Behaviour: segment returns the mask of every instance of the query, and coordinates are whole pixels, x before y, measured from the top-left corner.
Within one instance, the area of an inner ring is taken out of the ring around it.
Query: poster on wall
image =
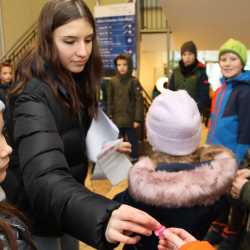
[[[135,2],[131,3],[113,4],[112,5],[96,6],[94,11],[95,15],[97,35],[105,71],[105,75],[110,75],[114,73],[114,60],[117,55],[121,53],[127,53],[131,54],[133,60],[134,68],[135,70],[137,65],[136,58],[136,27]]]

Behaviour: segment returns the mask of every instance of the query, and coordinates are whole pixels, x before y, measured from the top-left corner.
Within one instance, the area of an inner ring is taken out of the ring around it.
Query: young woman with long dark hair
[[[102,65],[96,39],[96,33],[94,19],[86,4],[80,0],[51,0],[46,3],[41,12],[38,24],[38,37],[37,46],[18,65],[16,75],[16,83],[12,88],[10,94],[10,135],[14,151],[9,177],[5,186],[9,198],[31,220],[33,237],[39,249],[78,249],[78,239],[98,249],[114,249],[113,243],[123,242],[127,244],[135,244],[140,238],[137,234],[148,235],[159,226],[158,222],[145,213],[134,208],[109,200],[90,191],[84,187],[83,183],[87,173],[87,161],[85,139],[91,120],[95,118],[97,113],[97,96],[102,70]]]
[[[29,224],[23,214],[14,207],[6,202],[6,195],[4,191],[0,185],[0,249],[17,250],[32,250],[36,249],[31,239],[31,236],[27,225]],[[10,158],[10,154],[12,153],[12,149],[7,143],[4,134],[4,124],[3,113],[5,106],[1,100],[0,102],[0,183],[3,182],[6,176]]]

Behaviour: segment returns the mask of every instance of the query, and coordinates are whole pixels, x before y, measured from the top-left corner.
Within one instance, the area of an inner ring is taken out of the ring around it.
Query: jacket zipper
[[[223,101],[226,90],[226,81],[224,81],[222,88],[222,92],[219,99],[218,104],[218,106],[216,105],[218,108],[216,109],[215,107],[216,112],[217,111],[214,115],[215,117],[212,124],[211,125],[211,132],[210,139],[209,141],[211,145],[212,143],[212,138],[215,132],[215,130],[218,118],[219,118],[220,110],[221,112],[222,101]]]

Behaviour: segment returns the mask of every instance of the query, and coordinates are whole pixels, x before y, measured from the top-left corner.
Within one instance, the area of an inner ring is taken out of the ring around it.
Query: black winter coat
[[[119,204],[91,192],[83,186],[87,171],[87,162],[85,146],[85,136],[90,124],[90,120],[86,112],[82,111],[80,117],[75,117],[67,112],[65,108],[53,94],[50,87],[45,83],[36,79],[32,79],[26,86],[22,92],[15,100],[11,100],[11,104],[13,127],[13,143],[14,153],[7,179],[4,185],[7,196],[31,221],[33,226],[32,230],[34,234],[42,236],[59,236],[63,233],[67,233],[99,249],[107,249],[111,246],[104,239],[104,232],[106,228],[106,224],[112,211],[117,208]],[[66,98],[67,96],[63,88],[61,94],[62,98]]]
[[[226,193],[231,184],[237,167],[236,160],[225,152],[215,156],[215,160],[199,163],[162,163],[157,166],[148,158],[141,159],[130,171],[128,181],[129,185],[127,190],[116,196],[116,200],[138,208],[150,214],[166,227],[178,227],[183,228],[188,231],[198,239],[202,239],[205,235],[211,223],[223,209],[225,204],[224,199],[222,195]],[[153,235],[150,237],[142,237],[142,240],[137,244],[136,249],[147,250],[157,250],[158,238]],[[126,245],[124,249],[129,250],[134,250],[133,246]]]
[[[11,83],[3,83],[1,84],[0,85],[0,100],[3,101],[6,105],[6,100],[7,92],[9,88]]]

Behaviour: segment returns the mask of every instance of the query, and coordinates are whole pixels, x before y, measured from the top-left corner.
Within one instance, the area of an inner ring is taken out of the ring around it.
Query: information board
[[[96,22],[97,36],[104,66],[105,73],[109,73],[114,72],[114,59],[118,54],[123,53],[127,53],[131,54],[133,60],[134,68],[136,68],[136,22],[135,7],[135,3],[121,3],[123,4],[118,4],[99,6],[95,6],[95,16]]]

